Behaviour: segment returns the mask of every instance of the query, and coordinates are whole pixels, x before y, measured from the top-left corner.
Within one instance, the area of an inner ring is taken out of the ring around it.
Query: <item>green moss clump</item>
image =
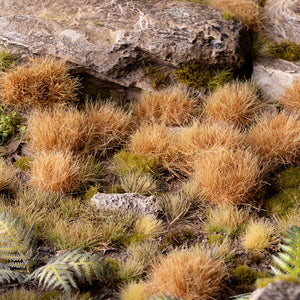
[[[163,72],[159,70],[155,67],[151,66],[147,66],[144,70],[146,74],[150,79],[152,83],[153,88],[155,88],[164,87],[168,85],[169,81],[169,76]]]
[[[0,72],[2,72],[12,67],[15,63],[15,61],[13,55],[6,50],[2,50],[0,53]]]
[[[284,190],[270,198],[265,201],[264,206],[268,214],[276,214],[281,217],[284,217],[288,215],[296,206],[300,204],[300,189],[298,188],[291,188]]]
[[[293,42],[287,40],[279,43],[280,44],[274,43],[270,44],[268,48],[268,51],[271,56],[289,61],[296,61],[300,59],[300,45],[297,44]]]
[[[87,201],[91,200],[91,199],[98,191],[98,187],[96,186],[91,186],[86,192],[83,197],[85,201]]]
[[[212,233],[214,234],[209,234],[208,237],[208,243],[211,245],[220,245],[224,242],[225,236],[221,235],[222,234],[218,234]]]
[[[185,84],[193,88],[202,88],[209,89],[213,91],[219,86],[221,86],[232,80],[233,80],[233,74],[232,70],[228,69],[224,69],[217,71],[207,66],[191,65],[183,66],[179,69],[174,72],[176,79]]]
[[[257,272],[256,272],[246,265],[240,265],[236,267],[236,268],[233,272],[233,276],[235,281],[240,284],[245,284],[250,285],[254,284],[258,277],[258,276]]]
[[[158,160],[152,157],[148,157],[133,153],[124,149],[123,149],[120,151],[114,156],[113,161],[115,165],[117,173],[121,176],[127,173],[136,172],[138,172],[142,174],[152,174],[152,175],[156,172],[158,167]]]
[[[299,188],[300,186],[300,166],[296,167],[289,168],[281,172],[281,177],[279,181],[280,186],[284,189],[293,188]]]
[[[233,20],[234,16],[234,15],[227,11],[223,11],[222,16],[227,20]]]
[[[24,171],[26,171],[30,170],[32,161],[33,161],[33,158],[31,157],[23,157],[19,158],[15,163],[15,166],[20,169]]]

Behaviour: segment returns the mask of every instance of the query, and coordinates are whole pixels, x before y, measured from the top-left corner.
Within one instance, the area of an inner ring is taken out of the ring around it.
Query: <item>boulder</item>
[[[48,54],[65,59],[77,67],[77,72],[87,74],[95,78],[105,86],[112,87],[121,93],[131,89],[147,89],[151,88],[151,82],[147,78],[144,70],[147,65],[157,66],[166,72],[170,72],[182,64],[199,63],[229,67],[236,69],[242,67],[249,54],[250,48],[250,37],[244,25],[237,19],[227,20],[222,16],[222,12],[211,7],[193,3],[173,1],[146,0],[133,0],[129,1],[119,0],[94,1],[69,0],[65,1],[57,0],[32,1],[26,6],[21,1],[9,0],[0,0],[0,46],[6,45],[9,50],[23,55],[34,54],[44,55]]]
[[[299,43],[300,39],[300,28],[299,5],[299,0],[270,0],[272,1],[267,1],[264,9],[265,17],[265,30],[268,36],[269,36],[277,42],[288,39],[290,41],[295,43]]]
[[[259,58],[253,62],[253,72],[252,77],[257,83],[259,87],[268,100],[274,101],[284,92],[286,87],[290,85],[294,80],[300,80],[300,62],[291,62],[279,59],[263,58]]]
[[[136,193],[112,194],[100,193],[96,193],[91,200],[91,204],[99,209],[119,209],[127,211],[132,210],[137,212],[141,214],[152,214],[154,215],[158,213],[159,209],[158,201],[155,196],[146,197]]]
[[[269,284],[265,287],[261,289],[257,289],[257,290],[253,292],[250,299],[253,300],[300,300],[300,285],[282,280],[280,280]]]

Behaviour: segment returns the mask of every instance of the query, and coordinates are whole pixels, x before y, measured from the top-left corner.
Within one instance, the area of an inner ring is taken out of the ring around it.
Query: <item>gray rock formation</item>
[[[260,58],[253,62],[253,72],[252,77],[257,83],[261,90],[270,101],[274,100],[284,92],[285,88],[289,85],[295,80],[300,80],[300,62],[291,62],[279,59]]]
[[[298,284],[287,282],[288,281],[279,280],[279,281],[272,283],[268,284],[265,288],[261,289],[259,289],[253,292],[250,299],[253,300],[300,300],[300,285]]]
[[[300,39],[300,15],[299,0],[274,0],[270,1],[267,1],[264,9],[265,15],[265,30],[268,36],[272,37],[276,42],[287,39],[292,42],[299,43]]]
[[[92,198],[90,203],[100,209],[119,209],[127,211],[129,210],[133,210],[139,213],[144,214],[155,214],[159,211],[159,207],[158,202],[155,196],[146,197],[136,193],[114,194],[96,193]]]
[[[9,50],[26,55],[31,54],[49,54],[66,59],[78,67],[78,72],[85,72],[97,78],[105,85],[112,85],[122,91],[127,88],[150,88],[150,81],[146,77],[144,70],[145,66],[150,64],[156,66],[163,67],[165,71],[170,72],[181,64],[196,63],[202,63],[212,65],[222,65],[236,69],[242,66],[250,51],[250,38],[245,26],[238,20],[227,20],[223,18],[221,12],[213,8],[194,3],[172,1],[142,0],[126,1],[122,0],[88,1],[75,0],[69,1],[54,0],[32,1],[28,5],[16,0],[0,0],[0,46],[6,44]]]

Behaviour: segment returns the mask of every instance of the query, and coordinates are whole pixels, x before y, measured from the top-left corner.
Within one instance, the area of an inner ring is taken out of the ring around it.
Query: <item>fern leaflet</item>
[[[26,268],[28,272],[34,263],[34,255],[36,248],[36,235],[34,235],[34,229],[32,224],[26,235],[26,228],[25,223],[21,221],[20,214],[13,220],[12,217],[12,210],[6,216],[4,208],[0,216],[0,257],[2,260],[7,261],[7,266],[14,268]]]
[[[12,281],[16,281],[21,282],[25,279],[25,277],[22,273],[15,271],[10,270],[6,265],[0,263],[0,283],[6,283],[4,282],[11,283]]]

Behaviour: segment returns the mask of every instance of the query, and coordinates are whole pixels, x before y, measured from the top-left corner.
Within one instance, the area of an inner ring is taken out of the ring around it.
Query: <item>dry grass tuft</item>
[[[236,81],[227,84],[217,89],[206,101],[204,107],[204,118],[213,121],[220,121],[227,122],[231,124],[238,129],[242,129],[246,127],[252,120],[255,115],[258,111],[261,106],[257,97],[254,85],[248,82],[240,82]]]
[[[159,235],[164,231],[163,227],[162,222],[151,215],[146,215],[144,216],[140,216],[137,220],[134,229],[134,233],[138,235],[142,235],[146,237],[147,238],[154,238]]]
[[[15,171],[13,167],[7,165],[2,157],[1,159],[0,157],[0,192],[11,192],[15,191],[16,187],[16,182]]]
[[[54,151],[48,153],[44,152],[40,153],[34,160],[32,165],[31,174],[30,184],[35,187],[42,190],[54,193],[62,194],[74,191],[78,189],[80,185],[85,179],[85,169],[80,160],[69,153],[65,152]]]
[[[287,214],[287,216],[279,218],[278,216],[275,216],[278,226],[279,230],[282,232],[284,232],[292,226],[296,226],[300,227],[300,217],[299,219],[300,213],[300,204],[299,206],[295,208]]]
[[[78,79],[71,77],[68,72],[68,68],[65,61],[55,59],[48,57],[40,58],[31,59],[29,63],[7,72],[3,73],[0,84],[0,90],[2,97],[2,101],[6,104],[11,104],[20,107],[25,105],[34,107],[41,106],[52,106],[56,104],[61,104],[75,99],[76,95],[75,91],[79,85]]]
[[[35,111],[28,117],[28,124],[27,135],[29,139],[32,150],[36,152],[43,151],[50,151],[54,150],[87,153],[96,153],[102,155],[121,144],[123,140],[128,134],[130,130],[131,115],[124,112],[109,104],[102,105],[100,104],[92,105],[87,103],[85,111],[81,112],[73,108],[63,109],[65,108],[59,108],[51,110],[41,110]]]
[[[178,160],[177,147],[175,139],[176,134],[164,125],[160,124],[154,124],[152,125],[144,125],[140,127],[138,131],[133,134],[130,139],[129,149],[133,152],[144,156],[153,157],[158,160],[159,164],[164,167],[168,169],[172,169],[176,164]]]
[[[281,113],[267,114],[263,115],[250,129],[247,136],[247,142],[252,149],[262,160],[271,164],[282,164],[294,162],[299,157],[300,145],[300,121],[299,114],[289,114],[283,110]]]
[[[243,22],[247,27],[253,31],[262,31],[262,22],[263,10],[255,0],[240,0],[242,1],[236,0],[209,0],[209,4],[214,7],[218,9],[223,11],[227,11],[232,14]]]
[[[241,146],[244,142],[245,138],[244,134],[234,127],[223,122],[219,122],[210,124],[201,124],[199,120],[195,120],[192,126],[186,128],[178,133],[178,151],[182,158],[178,163],[182,170],[189,173],[193,167],[195,158],[201,151],[210,149],[216,147],[224,147],[234,149]]]
[[[246,248],[244,249],[256,252],[260,252],[270,248],[275,244],[279,242],[280,237],[279,235],[279,231],[270,221],[266,220],[258,220],[256,221],[252,221],[248,224],[244,238],[243,245]]]
[[[236,205],[249,202],[254,193],[261,187],[261,178],[262,172],[259,160],[257,157],[247,150],[239,149],[234,150],[223,148],[218,148],[206,151],[201,154],[195,164],[195,170],[193,177],[194,188],[210,202],[218,204],[228,203]]]
[[[148,300],[151,295],[147,289],[147,286],[143,283],[129,282],[127,285],[121,288],[119,295],[120,300]]]
[[[210,210],[206,220],[204,224],[204,229],[210,233],[218,232],[224,233],[228,235],[235,235],[239,234],[243,232],[246,224],[249,219],[249,211],[243,209],[239,209],[235,206],[227,205],[220,205]]]
[[[300,80],[297,80],[285,90],[285,93],[277,100],[281,103],[282,103],[287,110],[292,111],[299,112],[300,110]]]
[[[207,299],[215,299],[220,292],[223,286],[223,282],[226,277],[226,271],[223,260],[215,257],[212,257],[210,252],[200,248],[194,247],[196,248],[176,250],[171,252],[166,256],[162,258],[159,264],[154,265],[149,277],[149,288],[153,294],[157,294],[163,291],[167,291],[171,294],[174,294],[181,298],[186,300]]]
[[[161,91],[155,91],[147,92],[143,93],[139,101],[135,103],[134,110],[134,114],[136,118],[139,123],[161,123],[167,126],[177,126],[188,122],[191,118],[195,110],[195,99],[191,95],[191,94],[186,88],[173,86]]]

